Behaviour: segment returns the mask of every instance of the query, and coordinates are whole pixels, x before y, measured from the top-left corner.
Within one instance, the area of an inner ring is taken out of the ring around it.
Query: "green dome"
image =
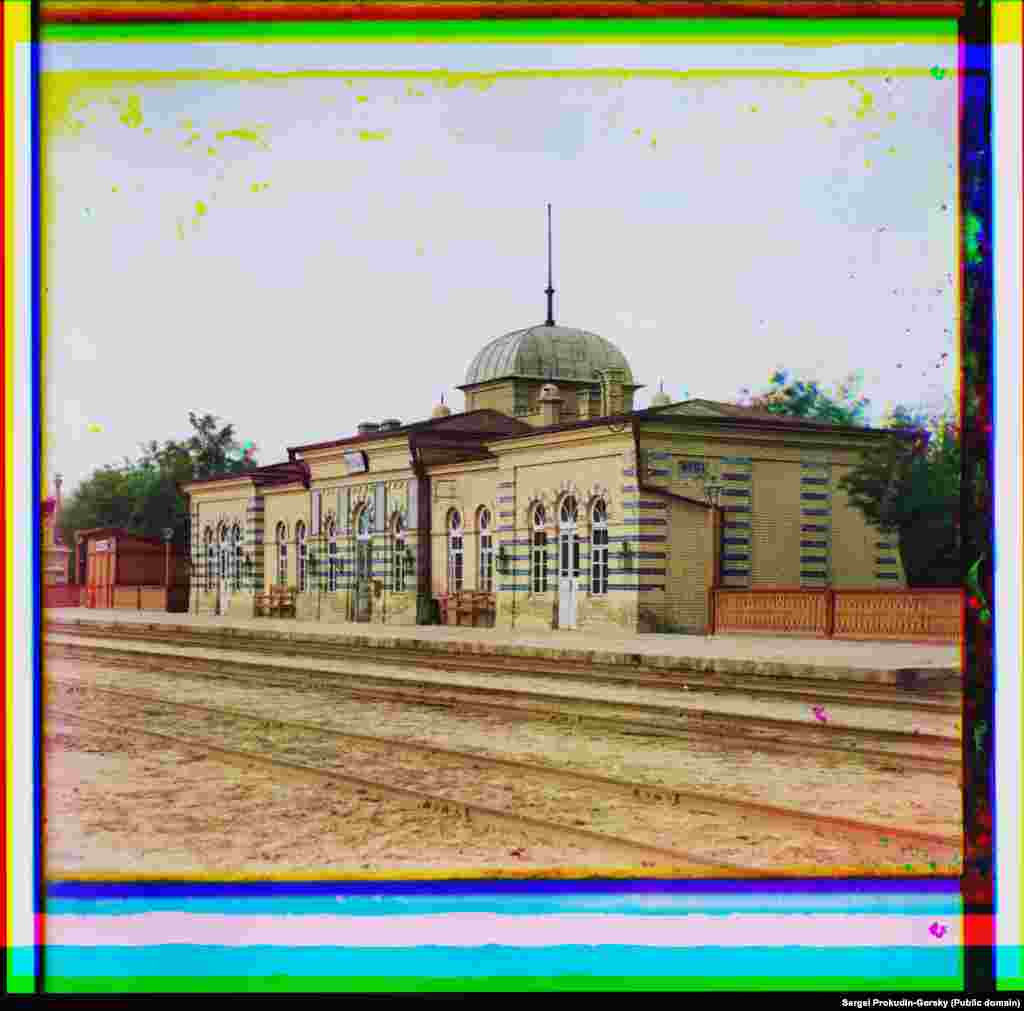
[[[575,328],[557,325],[549,326],[541,324],[509,333],[489,342],[473,359],[467,371],[464,385],[468,386],[513,376],[539,379],[593,381],[598,370],[609,368],[624,369],[626,385],[634,385],[634,379],[626,357],[614,344],[599,335]]]

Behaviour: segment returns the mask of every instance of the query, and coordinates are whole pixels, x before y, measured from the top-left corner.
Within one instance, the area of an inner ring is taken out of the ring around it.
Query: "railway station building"
[[[906,588],[897,543],[872,528],[836,485],[866,448],[893,433],[779,417],[763,411],[699,399],[673,403],[660,392],[647,409],[633,409],[639,385],[623,352],[605,337],[553,322],[550,283],[547,321],[489,340],[469,364],[463,380],[464,410],[455,414],[442,402],[422,421],[369,420],[342,437],[290,447],[286,460],[239,475],[188,483],[191,521],[191,612],[253,617],[275,587],[285,591],[299,620],[409,624],[430,622],[437,607],[468,606],[480,623],[524,633],[556,628],[616,634],[652,631],[704,632],[709,625],[710,587],[873,589]]]

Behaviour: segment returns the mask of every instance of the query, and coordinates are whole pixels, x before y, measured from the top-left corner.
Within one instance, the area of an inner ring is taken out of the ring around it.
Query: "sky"
[[[829,385],[858,370],[876,422],[892,403],[936,405],[954,389],[957,253],[955,44],[911,44],[806,46],[263,45],[47,44],[42,57],[46,484],[61,471],[67,493],[99,466],[137,455],[139,442],[188,436],[188,411],[213,412],[257,445],[261,464],[284,458],[286,447],[350,436],[363,420],[423,420],[440,398],[461,411],[460,383],[474,354],[492,338],[545,319],[546,203],[553,204],[555,319],[608,337],[628,356],[645,407],[661,382],[671,397],[735,400],[743,387],[762,388],[778,367]],[[103,70],[177,71],[174,79],[104,79]],[[241,80],[211,75],[210,69],[252,71]]]

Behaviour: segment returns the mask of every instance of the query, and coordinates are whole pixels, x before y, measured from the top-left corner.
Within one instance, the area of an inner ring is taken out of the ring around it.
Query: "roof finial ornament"
[[[653,397],[651,403],[651,407],[663,407],[669,405],[671,402],[671,398],[664,391],[664,383],[662,379],[659,384],[659,390]]]
[[[555,325],[553,314],[553,298],[554,290],[552,284],[552,248],[551,225],[551,204],[547,204],[548,220],[548,286],[546,290],[547,300],[547,317],[545,325],[551,327]]]

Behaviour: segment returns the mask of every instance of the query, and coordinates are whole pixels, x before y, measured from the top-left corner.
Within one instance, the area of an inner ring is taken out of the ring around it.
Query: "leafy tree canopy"
[[[940,411],[896,405],[884,413],[877,427],[905,430],[910,435],[886,441],[863,453],[860,464],[841,478],[837,485],[881,534],[897,534],[909,585],[914,586],[951,586],[960,584],[960,532],[961,432],[955,407],[948,399]],[[769,384],[756,395],[744,388],[739,403],[782,415],[853,426],[867,425],[870,401],[860,390],[862,376],[856,372],[827,391],[814,381],[794,377],[781,368],[772,375]]]
[[[859,391],[863,378],[860,373],[853,373],[841,382],[831,391],[822,388],[817,381],[797,378],[784,369],[779,369],[771,375],[769,384],[758,393],[752,394],[748,387],[741,390],[740,405],[763,409],[771,413],[843,425],[867,425],[866,414],[871,401]]]
[[[216,415],[189,412],[192,434],[185,440],[165,440],[162,444],[154,440],[140,444],[140,456],[134,461],[126,457],[121,466],[107,465],[99,468],[74,491],[63,504],[59,524],[65,543],[74,546],[76,531],[105,526],[119,527],[138,535],[160,537],[166,527],[174,530],[174,546],[184,549],[188,527],[188,509],[186,497],[178,491],[178,485],[191,480],[242,473],[256,466],[255,449],[249,442],[244,447],[236,440],[234,424],[220,425]]]

